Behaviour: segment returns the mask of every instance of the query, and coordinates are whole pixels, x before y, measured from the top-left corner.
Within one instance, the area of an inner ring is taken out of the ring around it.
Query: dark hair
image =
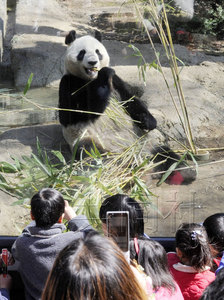
[[[42,297],[42,300],[103,300],[107,299],[120,300],[140,300],[147,299],[146,295],[140,286],[135,276],[121,251],[116,244],[107,238],[102,236],[97,233],[92,231],[87,234],[83,239],[76,240],[62,250],[59,254],[48,277]]]
[[[106,215],[107,211],[129,211],[130,234],[131,238],[143,236],[144,234],[144,227],[143,210],[138,202],[132,198],[126,195],[121,194],[117,194],[112,196],[105,199],[101,205],[99,214],[100,218],[103,223],[106,223]]]
[[[223,300],[224,298],[224,268],[222,268],[218,273],[215,280],[208,285],[204,291],[200,299],[201,300]]]
[[[189,265],[193,267],[198,271],[202,270],[206,266],[210,266],[211,264],[212,258],[207,235],[205,228],[202,225],[194,223],[183,223],[179,228],[176,233],[176,246],[182,253],[182,258],[186,260]]]
[[[203,224],[206,230],[208,236],[209,242],[214,249],[218,252],[217,254],[222,253],[220,252],[224,251],[224,213],[216,213],[206,218]]]
[[[171,292],[175,290],[175,284],[172,276],[169,270],[166,252],[163,246],[159,243],[157,241],[145,238],[130,241],[130,258],[136,260],[138,264],[144,268],[144,271],[152,280],[153,289],[156,290],[162,287],[168,288]],[[137,246],[134,244],[137,243]]]
[[[50,227],[56,223],[57,223],[62,214],[64,213],[65,205],[63,196],[56,190],[51,188],[46,188],[41,190],[32,197],[31,202],[31,212],[35,219],[37,228],[38,227],[45,228]]]

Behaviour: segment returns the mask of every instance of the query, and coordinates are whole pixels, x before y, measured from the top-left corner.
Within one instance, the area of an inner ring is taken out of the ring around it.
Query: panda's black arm
[[[64,75],[60,81],[59,92],[59,120],[62,125],[66,126],[71,125],[75,125],[79,123],[85,123],[90,121],[94,122],[101,115],[97,114],[92,114],[89,112],[103,113],[108,105],[109,98],[111,91],[111,80],[110,80],[114,73],[113,69],[107,68],[102,68],[99,73],[98,78],[89,82],[76,76],[69,74]]]
[[[86,105],[86,100],[85,102],[86,97],[85,94],[86,88],[82,89],[79,88],[86,85],[85,84],[86,82],[70,74],[65,74],[62,78],[60,82],[59,91],[59,108],[62,110],[59,110],[59,120],[61,124],[65,126],[70,125],[74,125],[82,121],[84,121],[88,120],[88,116],[87,114],[83,114],[76,111],[71,111],[74,110],[84,110],[82,106],[80,105]],[[81,90],[77,93],[73,93],[79,90],[79,89]]]
[[[118,76],[115,74],[113,77],[113,86],[115,90],[119,93],[121,100],[121,101],[125,101],[124,106],[124,107],[133,120],[137,121],[136,124],[137,125],[142,129],[147,130],[151,130],[155,129],[157,125],[157,121],[156,120],[149,111],[146,106],[142,101],[129,91],[130,90],[129,85],[125,82]],[[132,99],[129,101],[127,100]]]
[[[71,91],[70,82],[68,79],[68,75],[64,75],[61,80],[60,82],[59,89],[59,103],[58,105],[59,109],[62,109],[62,110],[59,110],[59,120],[61,124],[65,126],[69,125],[71,117],[71,113],[69,111],[63,110],[64,109],[68,109],[71,102]]]

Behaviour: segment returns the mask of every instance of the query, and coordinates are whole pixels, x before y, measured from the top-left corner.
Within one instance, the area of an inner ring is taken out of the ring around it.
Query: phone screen
[[[119,211],[121,212],[115,211],[108,211],[107,214],[107,228],[108,236],[113,238],[122,251],[127,252],[129,251],[129,212],[127,211]]]

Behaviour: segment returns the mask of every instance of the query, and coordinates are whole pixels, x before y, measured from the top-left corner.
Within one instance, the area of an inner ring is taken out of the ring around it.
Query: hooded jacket
[[[19,263],[19,271],[23,281],[25,288],[26,300],[37,300],[41,299],[41,295],[45,285],[46,280],[58,253],[71,242],[83,237],[84,232],[92,229],[88,221],[85,216],[77,216],[68,222],[68,226],[69,232],[64,232],[66,228],[65,224],[57,223],[49,228],[41,228],[37,227],[34,221],[32,222],[23,230],[22,235],[17,238],[12,247],[11,251],[15,261]]]

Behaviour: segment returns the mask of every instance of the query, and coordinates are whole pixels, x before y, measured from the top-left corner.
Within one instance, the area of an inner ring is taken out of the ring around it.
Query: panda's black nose
[[[93,66],[98,62],[96,61],[89,61],[88,64],[92,66]]]

